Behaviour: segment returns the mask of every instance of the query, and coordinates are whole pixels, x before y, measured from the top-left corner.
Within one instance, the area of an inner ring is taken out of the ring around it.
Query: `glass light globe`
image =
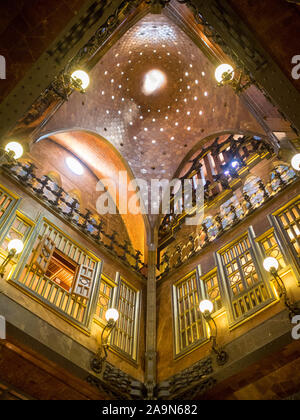
[[[274,268],[277,271],[279,268],[279,264],[276,258],[270,257],[269,257],[265,259],[263,265],[265,270],[269,272],[271,272]]]
[[[292,159],[291,163],[293,168],[297,171],[299,171],[300,169],[300,154],[296,154]]]
[[[11,240],[8,245],[8,250],[10,251],[15,250],[16,252],[16,254],[20,254],[23,250],[24,249],[24,245],[22,241],[17,239],[13,240]]]
[[[68,157],[67,159],[66,157],[66,163],[69,168],[74,174],[79,176],[83,175],[84,171],[84,169],[80,162],[76,159],[72,157]]]
[[[229,73],[230,75],[231,81],[234,77],[234,70],[232,66],[228,64],[222,64],[217,68],[215,73],[215,77],[218,83],[222,83],[224,74]]]
[[[116,309],[112,308],[110,309],[108,309],[105,315],[105,317],[107,321],[108,322],[112,320],[116,323],[119,318],[119,313]]]
[[[16,142],[11,142],[6,145],[5,150],[7,152],[14,152],[14,157],[15,159],[19,159],[23,154],[24,151],[22,146],[20,143]]]
[[[213,303],[210,301],[208,300],[204,300],[200,303],[199,308],[200,306],[200,311],[204,314],[206,312],[212,313],[214,308]]]
[[[88,74],[84,71],[80,70],[76,70],[78,71],[73,72],[71,76],[72,79],[76,81],[78,81],[78,79],[81,83],[81,85],[84,90],[88,87],[90,83],[90,79]]]

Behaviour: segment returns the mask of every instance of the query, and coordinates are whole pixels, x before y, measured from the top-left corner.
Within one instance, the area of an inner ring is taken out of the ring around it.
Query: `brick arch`
[[[39,143],[46,139],[49,139],[69,152],[79,159],[95,176],[99,180],[107,179],[113,181],[117,187],[117,208],[120,196],[119,191],[120,183],[119,172],[126,172],[127,176],[127,186],[134,177],[130,167],[113,145],[101,136],[93,132],[80,129],[72,129],[70,130],[63,130],[49,133],[35,140],[31,146],[32,149],[35,144]],[[145,248],[146,232],[148,229],[148,220],[141,214],[136,215],[128,214],[120,214],[123,220],[133,247],[140,250],[145,254]],[[128,199],[132,198],[136,192],[128,192]]]

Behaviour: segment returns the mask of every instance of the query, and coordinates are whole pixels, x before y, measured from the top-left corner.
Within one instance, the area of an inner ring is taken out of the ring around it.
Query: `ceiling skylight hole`
[[[66,159],[66,163],[68,167],[74,174],[79,176],[83,175],[84,171],[84,169],[80,162],[76,159],[72,157],[67,157]]]
[[[164,73],[159,70],[155,69],[150,71],[145,75],[144,79],[143,88],[143,92],[145,95],[149,95],[153,94],[161,89],[165,86],[166,82],[166,77]]]

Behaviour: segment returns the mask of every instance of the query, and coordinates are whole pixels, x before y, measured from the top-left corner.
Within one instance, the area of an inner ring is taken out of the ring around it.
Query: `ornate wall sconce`
[[[245,75],[242,70],[235,70],[231,65],[227,64],[222,64],[216,69],[215,76],[219,87],[223,87],[227,85],[231,86],[237,94],[241,93],[249,87],[251,86],[252,82],[249,76]]]
[[[0,148],[0,167],[4,164],[16,162],[14,161],[18,159],[23,155],[24,151],[23,147],[20,143],[16,142],[11,142],[6,145],[4,149]]]
[[[22,241],[17,239],[10,241],[8,245],[8,251],[9,251],[8,255],[1,265],[0,268],[0,277],[2,278],[4,277],[6,268],[9,263],[14,257],[22,252],[24,248],[24,245]]]
[[[91,361],[91,368],[95,373],[99,374],[102,372],[103,366],[107,358],[108,354],[107,350],[109,345],[108,340],[112,332],[116,326],[117,321],[119,317],[119,313],[116,309],[110,308],[112,309],[107,310],[105,317],[107,321],[107,323],[104,328],[101,335],[101,341],[100,346],[96,354]]]
[[[90,80],[89,75],[85,71],[81,70],[76,70],[71,75],[67,72],[62,72],[53,82],[51,86],[52,91],[60,98],[67,102],[73,90],[75,90],[83,94],[85,93],[88,86],[89,86]]]
[[[291,319],[296,315],[300,315],[300,308],[297,307],[297,305],[293,304],[288,296],[286,288],[284,283],[278,272],[279,268],[279,263],[277,259],[272,257],[267,257],[264,261],[263,265],[265,270],[271,274],[274,278],[279,291],[279,297],[283,300],[285,305],[289,312],[289,315]]]
[[[223,349],[218,347],[217,344],[217,326],[214,320],[211,315],[213,311],[214,307],[212,302],[208,300],[204,300],[200,303],[199,307],[202,314],[210,329],[210,339],[212,342],[212,349],[213,351],[216,355],[216,359],[219,366],[222,366],[226,364],[228,360],[228,355]]]

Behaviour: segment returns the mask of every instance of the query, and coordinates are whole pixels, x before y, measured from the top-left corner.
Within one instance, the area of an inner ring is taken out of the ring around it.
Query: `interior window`
[[[71,292],[72,286],[78,270],[80,266],[72,260],[67,257],[61,252],[58,250],[56,248],[50,261],[46,275],[51,280],[57,284],[62,288],[68,292]]]

